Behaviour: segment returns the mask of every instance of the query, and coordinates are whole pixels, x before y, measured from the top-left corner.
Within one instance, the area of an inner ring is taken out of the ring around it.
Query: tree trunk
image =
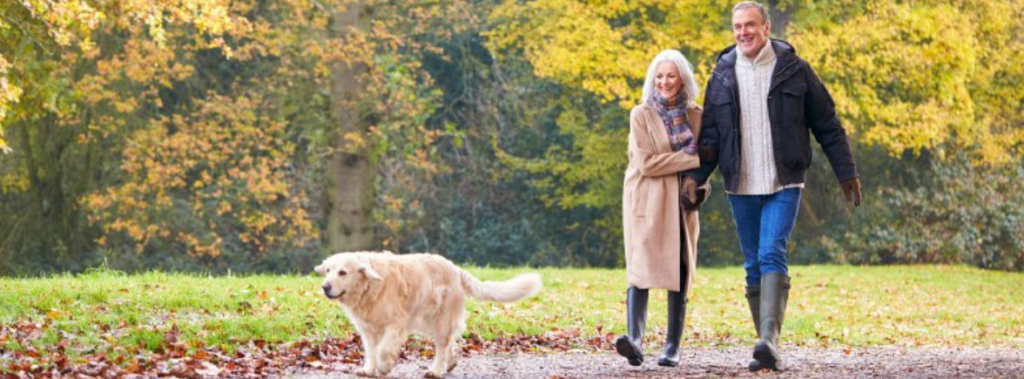
[[[329,190],[331,205],[327,235],[329,248],[333,251],[367,250],[378,246],[373,234],[372,223],[373,186],[376,169],[372,166],[364,149],[354,149],[348,146],[344,138],[347,133],[365,134],[367,130],[366,122],[359,109],[362,79],[367,71],[366,64],[353,60],[345,62],[335,64],[332,81],[332,98],[335,120],[340,125],[333,139],[335,153],[331,156],[329,165],[331,181]],[[334,16],[335,36],[344,40],[362,26],[363,2],[355,1]]]
[[[771,23],[771,35],[775,38],[785,40],[786,38],[786,32],[796,6],[791,4],[787,5],[785,10],[780,10],[779,7],[780,0],[771,0],[769,3],[768,10]]]

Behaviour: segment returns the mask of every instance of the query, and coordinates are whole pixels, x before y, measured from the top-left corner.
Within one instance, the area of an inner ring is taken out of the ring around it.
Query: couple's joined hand
[[[683,199],[683,206],[688,209],[691,209],[697,205],[698,205],[697,192],[697,183],[693,178],[688,176],[684,176],[682,185]]]

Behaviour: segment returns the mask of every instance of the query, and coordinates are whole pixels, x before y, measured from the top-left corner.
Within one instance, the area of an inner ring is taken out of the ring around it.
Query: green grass
[[[270,276],[214,277],[159,273],[128,275],[101,271],[83,275],[28,279],[0,278],[0,327],[14,328],[25,323],[40,323],[32,338],[0,338],[0,350],[26,351],[19,341],[30,341],[38,350],[66,340],[69,356],[106,352],[115,356],[159,349],[173,324],[180,328],[178,339],[193,349],[204,346],[232,350],[241,343],[260,340],[272,343],[346,335],[352,330],[340,308],[323,298],[319,291],[320,279],[313,276]],[[783,333],[784,341],[804,346],[849,347],[876,345],[919,345],[1024,347],[1024,274],[987,271],[959,266],[897,266],[893,267],[797,266],[791,269],[793,287]],[[538,269],[546,286],[538,296],[512,305],[469,301],[469,331],[485,338],[517,334],[539,335],[555,330],[580,332],[584,337],[623,333],[625,326],[625,274],[623,270],[589,269]],[[754,334],[742,288],[742,270],[738,268],[699,269],[689,305],[686,336],[689,346],[747,345],[753,343]],[[665,291],[652,289],[649,312],[648,339],[659,340],[665,324]],[[468,268],[483,280],[503,280],[530,269]]]

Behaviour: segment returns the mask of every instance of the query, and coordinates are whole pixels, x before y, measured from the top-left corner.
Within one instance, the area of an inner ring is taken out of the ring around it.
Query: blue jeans
[[[746,281],[748,286],[759,285],[762,275],[774,272],[788,275],[787,256],[787,244],[795,223],[800,203],[802,188],[790,188],[771,195],[727,195],[739,237],[741,251],[744,257],[744,267],[746,271]]]

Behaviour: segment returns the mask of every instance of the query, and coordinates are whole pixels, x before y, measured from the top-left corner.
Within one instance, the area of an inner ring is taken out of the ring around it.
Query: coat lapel
[[[671,152],[667,131],[662,120],[650,106],[644,104],[644,112],[648,126],[647,131],[653,143],[657,153],[664,153]]]

